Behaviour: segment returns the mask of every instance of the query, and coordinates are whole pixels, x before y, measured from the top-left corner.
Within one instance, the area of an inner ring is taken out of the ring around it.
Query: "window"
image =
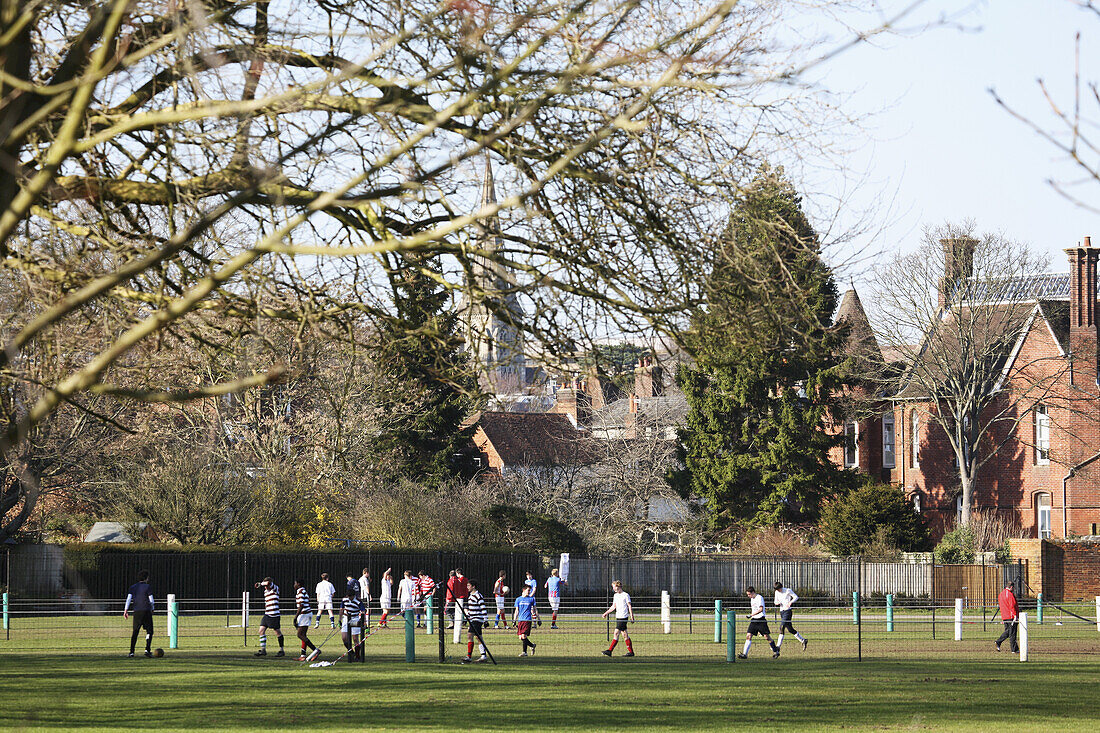
[[[915,513],[920,514],[921,512],[921,497],[919,493],[914,493],[912,497],[912,503]]]
[[[919,415],[916,409],[913,409],[910,414],[910,434],[909,438],[910,446],[910,468],[917,468],[919,465]]]
[[[846,468],[855,467],[858,463],[858,424],[854,421],[846,421],[844,428],[844,464]]]
[[[1050,460],[1050,421],[1049,410],[1046,405],[1037,405],[1034,409],[1035,455],[1035,465],[1048,465]]]
[[[884,468],[895,468],[895,448],[896,444],[895,423],[894,414],[891,412],[883,415],[882,422],[882,462]]]
[[[1043,493],[1036,494],[1036,524],[1039,538],[1049,538],[1052,536],[1051,527],[1051,494]]]

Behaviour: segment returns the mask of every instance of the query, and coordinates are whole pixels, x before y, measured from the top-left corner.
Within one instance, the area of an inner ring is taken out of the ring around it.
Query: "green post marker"
[[[179,610],[178,603],[174,595],[168,595],[168,621],[169,649],[178,649],[178,622]]]
[[[1041,592],[1037,594],[1037,623],[1042,625],[1043,621],[1043,595]]]
[[[732,664],[735,660],[736,656],[735,623],[735,610],[728,610],[726,613],[726,634],[727,638],[726,649],[726,661]]]
[[[405,662],[410,663],[415,662],[415,632],[414,611],[410,609],[404,612],[405,624]]]
[[[890,632],[894,631],[894,614],[893,601],[894,599],[893,594],[887,594],[886,599],[887,626],[886,630]]]
[[[434,632],[434,619],[433,596],[428,596],[426,600],[426,629],[425,633],[431,636]]]
[[[859,605],[860,604],[858,591],[854,591],[852,594],[853,602],[853,625],[858,625],[859,621],[859,614],[860,610]]]
[[[715,621],[714,630],[714,643],[721,643],[722,639],[722,603],[720,599],[716,599],[714,606],[714,617]]]

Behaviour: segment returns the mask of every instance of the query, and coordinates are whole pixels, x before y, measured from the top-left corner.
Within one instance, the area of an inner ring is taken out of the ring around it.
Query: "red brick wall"
[[[1068,601],[1091,600],[1100,594],[1100,542],[1067,542],[1059,545],[1063,554],[1062,599]]]

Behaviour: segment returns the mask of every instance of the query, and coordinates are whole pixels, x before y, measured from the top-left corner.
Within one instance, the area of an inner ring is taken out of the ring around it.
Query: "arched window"
[[[1042,492],[1035,495],[1035,504],[1037,535],[1041,538],[1049,538],[1052,536],[1051,525],[1051,494]]]
[[[919,465],[919,437],[920,421],[918,411],[914,408],[910,414],[910,433],[909,437],[910,447],[910,468],[917,468]]]

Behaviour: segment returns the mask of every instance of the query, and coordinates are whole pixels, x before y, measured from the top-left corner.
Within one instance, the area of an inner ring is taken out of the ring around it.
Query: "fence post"
[[[1028,631],[1027,612],[1021,612],[1019,618],[1019,659],[1022,663],[1028,661]]]
[[[403,612],[405,623],[405,662],[410,663],[415,662],[415,629],[414,610],[408,609]]]
[[[852,621],[853,625],[859,625],[860,603],[860,595],[858,591],[853,591],[852,596]]]
[[[452,611],[453,615],[453,644],[461,644],[462,619],[465,618],[464,599],[455,598],[453,603],[454,607]]]
[[[857,611],[856,615],[857,629],[857,657],[858,661],[862,662],[862,630],[861,615],[858,610],[860,606],[860,597],[859,592],[856,592],[854,600]]]
[[[667,590],[662,592],[661,599],[661,619],[663,626],[663,631],[666,635],[671,633],[671,607],[670,594]]]
[[[731,609],[726,612],[727,637],[726,652],[726,661],[732,664],[735,660],[736,656],[735,621],[735,611]]]
[[[247,647],[248,624],[250,592],[244,591],[242,597],[242,624],[244,642]]]
[[[890,632],[894,631],[894,611],[893,604],[894,598],[893,594],[887,594],[886,599],[886,613],[887,623],[886,631]]]
[[[715,621],[714,628],[714,643],[721,643],[722,639],[722,602],[720,599],[716,599],[714,605],[714,617]]]
[[[9,593],[5,591],[3,595],[2,603],[3,605],[2,611],[3,627],[6,639],[10,639],[9,605]],[[8,577],[10,583],[10,574]]]
[[[1043,595],[1041,592],[1037,594],[1036,623],[1042,626],[1043,622]]]
[[[1097,629],[1100,633],[1100,596],[1096,596],[1095,603],[1096,603],[1096,607]]]
[[[174,649],[178,648],[178,605],[175,594],[167,594],[167,621],[169,641],[169,648]]]
[[[434,596],[430,595],[426,599],[426,629],[425,633],[428,635],[433,635],[434,631]]]
[[[963,610],[963,598],[955,598],[954,636],[955,641],[962,641]]]

